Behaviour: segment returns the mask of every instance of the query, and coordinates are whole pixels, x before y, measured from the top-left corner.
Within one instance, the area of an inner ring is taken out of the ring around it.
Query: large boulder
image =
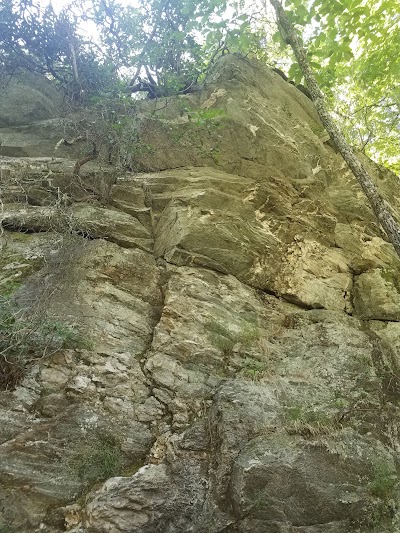
[[[55,89],[53,84],[43,76],[24,72],[3,80],[3,85],[0,89],[0,128],[4,128],[12,126],[22,126],[48,119],[59,117],[63,114],[63,99],[61,94]]]

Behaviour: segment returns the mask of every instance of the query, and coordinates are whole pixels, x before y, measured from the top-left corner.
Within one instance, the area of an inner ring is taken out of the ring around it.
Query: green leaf
[[[293,63],[289,69],[288,74],[289,79],[292,79],[298,85],[301,81],[303,76],[300,68],[298,64],[297,63]]]

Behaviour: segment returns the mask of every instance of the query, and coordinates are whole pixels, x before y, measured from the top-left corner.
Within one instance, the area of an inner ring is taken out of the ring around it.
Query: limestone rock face
[[[29,156],[34,158],[39,154],[49,156],[53,155],[55,143],[65,135],[61,118],[65,113],[65,103],[62,96],[46,77],[25,72],[16,74],[8,80],[4,80],[4,85],[0,87],[0,129],[1,155],[15,157]]]
[[[360,274],[356,280],[354,290],[354,301],[358,314],[364,318],[380,320],[396,321],[400,321],[400,295],[398,291],[397,274],[390,271],[380,269],[377,269]]]
[[[62,108],[62,96],[56,91],[51,83],[43,76],[23,72],[13,76],[4,84],[0,91],[0,128],[20,126],[24,126],[37,122],[61,116]]]
[[[49,158],[49,143],[38,140],[34,159],[27,151],[1,158],[0,353],[0,531],[24,533],[188,533],[392,533],[400,530],[399,495],[400,294],[399,259],[385,238],[355,180],[330,145],[311,102],[299,90],[259,64],[227,55],[219,62],[203,90],[197,94],[142,104],[140,114],[151,113],[152,128],[143,128],[141,141],[148,149],[135,154],[131,167],[140,173],[102,167],[96,161],[82,167],[80,179],[73,178],[74,159]],[[398,177],[367,161],[385,198],[399,215]]]

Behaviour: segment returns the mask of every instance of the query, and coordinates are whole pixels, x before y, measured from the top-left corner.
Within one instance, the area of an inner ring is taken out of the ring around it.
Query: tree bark
[[[99,153],[95,144],[94,142],[93,145],[93,150],[85,156],[76,162],[75,167],[74,165],[73,176],[78,178],[80,174],[80,170],[83,165],[90,161],[97,159]]]
[[[339,129],[331,117],[326,107],[323,94],[320,89],[311,67],[307,58],[307,54],[301,39],[296,33],[293,26],[287,17],[285,12],[279,0],[269,0],[275,11],[280,28],[281,34],[285,42],[291,46],[305,79],[313,101],[321,121],[323,125],[329,134],[334,145],[341,155],[353,173],[367,197],[374,213],[376,217],[386,233],[389,240],[393,245],[400,258],[400,227],[394,218],[372,179],[364,167],[355,155]]]
[[[72,42],[68,45],[70,46],[71,55],[73,70],[74,78],[76,83],[79,84],[79,77],[77,65],[77,61],[75,48],[73,43]]]

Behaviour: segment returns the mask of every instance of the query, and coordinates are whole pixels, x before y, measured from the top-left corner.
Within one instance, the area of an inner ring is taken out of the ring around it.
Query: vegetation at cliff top
[[[192,91],[205,80],[210,68],[222,54],[239,53],[260,58],[268,64],[282,69],[297,83],[302,82],[302,74],[290,51],[280,34],[268,2],[259,0],[252,3],[241,0],[133,0],[125,3],[120,0],[73,0],[58,12],[43,0],[3,0],[0,6],[0,71],[6,81],[8,75],[22,68],[43,73],[64,89],[70,98],[87,105],[95,98],[112,95],[118,97],[141,93],[150,98]],[[396,171],[400,170],[399,144],[400,90],[400,13],[397,0],[285,0],[284,5],[287,15],[308,48],[308,57],[331,109],[351,144]]]

